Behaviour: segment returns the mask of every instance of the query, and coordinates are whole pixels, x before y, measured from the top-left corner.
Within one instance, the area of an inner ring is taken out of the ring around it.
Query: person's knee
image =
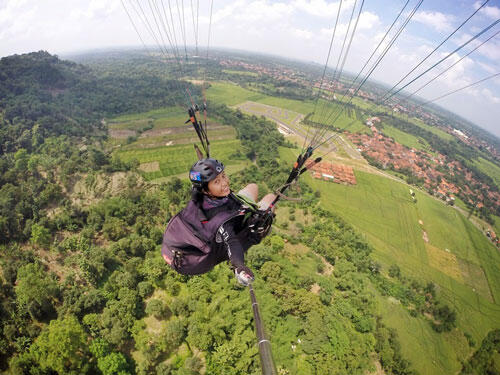
[[[259,207],[262,211],[263,210],[267,209],[272,202],[273,202],[276,197],[276,195],[272,193],[270,193],[266,195],[259,201]],[[274,208],[273,209],[274,211]]]
[[[258,185],[254,183],[250,183],[252,184],[249,184],[239,192],[239,193],[247,196],[255,201],[257,201],[258,195]]]
[[[258,185],[255,183],[252,183],[248,184],[245,188],[245,189],[249,189],[248,190],[253,192],[254,190],[257,194],[258,192]]]

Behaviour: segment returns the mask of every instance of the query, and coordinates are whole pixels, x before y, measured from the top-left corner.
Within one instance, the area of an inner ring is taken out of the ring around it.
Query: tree
[[[125,357],[122,353],[113,352],[106,356],[98,359],[98,367],[100,371],[101,371],[103,375],[130,375],[129,367]]]
[[[97,366],[103,375],[129,375],[129,367],[125,357],[122,353],[112,352],[109,344],[104,340],[99,338],[92,341],[90,346],[90,350],[97,359]]]
[[[160,319],[165,316],[166,312],[166,307],[163,301],[162,301],[158,299],[153,299],[148,302],[148,303],[146,307],[146,314],[149,315],[153,315],[155,318]]]
[[[50,243],[51,237],[49,230],[43,226],[38,224],[33,224],[31,227],[31,237],[30,239],[33,244],[43,247],[48,247]]]
[[[23,308],[27,308],[33,319],[38,319],[42,318],[49,313],[53,312],[52,302],[59,295],[59,289],[57,283],[45,269],[39,263],[31,263],[19,268],[17,275],[17,283],[15,290],[18,304]]]
[[[127,227],[128,227],[127,223],[120,219],[115,217],[111,217],[107,219],[102,228],[103,233],[106,238],[113,241],[116,241],[123,237],[127,236],[128,232]]]
[[[279,236],[275,235],[273,235],[270,240],[272,249],[275,253],[281,251],[284,247],[284,243],[283,239]]]
[[[68,316],[61,320],[52,320],[48,327],[44,328],[39,336],[30,350],[42,370],[52,370],[62,374],[79,375],[87,372],[89,360],[89,356],[87,340],[87,336],[83,328],[74,316]]]
[[[173,318],[168,321],[164,332],[166,340],[170,347],[174,347],[175,348],[179,346],[184,340],[186,336],[186,330],[185,325],[183,320],[178,318]]]

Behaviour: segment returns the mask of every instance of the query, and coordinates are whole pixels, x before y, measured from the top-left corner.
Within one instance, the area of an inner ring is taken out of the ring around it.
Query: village
[[[456,160],[450,161],[444,155],[437,153],[433,155],[429,153],[404,146],[379,132],[375,124],[381,121],[378,117],[368,118],[367,125],[371,127],[372,134],[344,133],[368,161],[380,168],[391,170],[402,173],[408,176],[413,176],[417,178],[414,182],[424,188],[429,192],[449,204],[454,205],[456,197],[460,197],[463,201],[471,207],[481,211],[485,206],[484,201],[487,200],[498,208],[500,204],[500,195],[497,191],[493,191],[489,186],[475,178],[472,173]],[[499,239],[491,229],[485,232],[494,244],[500,246]],[[462,176],[466,183],[459,186],[450,181],[455,176]]]

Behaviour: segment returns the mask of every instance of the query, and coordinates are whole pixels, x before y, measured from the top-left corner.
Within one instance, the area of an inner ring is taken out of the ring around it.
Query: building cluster
[[[312,167],[312,176],[315,178],[342,184],[356,185],[357,181],[352,167],[344,165],[339,164],[335,164],[328,162],[320,162]]]
[[[279,65],[264,65],[246,62],[239,60],[223,59],[218,62],[223,67],[228,68],[232,68],[243,69],[247,71],[269,76],[277,80],[282,81],[294,82],[303,85],[309,85],[308,81],[296,70]]]
[[[500,160],[500,150],[499,150],[483,140],[481,140],[472,135],[469,135],[460,130],[457,129],[450,126],[446,126],[443,130],[449,134],[454,136],[463,142],[471,146],[481,149],[486,149],[495,159]]]
[[[372,125],[373,134],[346,133],[350,140],[357,146],[359,151],[376,162],[384,169],[391,169],[415,176],[423,181],[423,186],[435,195],[451,204],[455,201],[455,196],[459,196],[468,203],[474,205],[479,209],[483,207],[486,199],[500,207],[500,194],[495,191],[491,191],[490,187],[483,182],[476,180],[470,171],[457,161],[448,162],[445,156],[439,153],[435,156],[425,152],[404,146],[377,132],[375,126]],[[470,184],[464,184],[459,187],[450,181],[450,176],[461,175]],[[474,186],[474,190],[468,186]]]

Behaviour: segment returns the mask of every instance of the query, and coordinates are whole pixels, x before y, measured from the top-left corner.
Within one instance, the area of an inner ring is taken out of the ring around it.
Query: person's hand
[[[248,267],[244,266],[240,266],[236,268],[235,269],[235,275],[239,283],[247,287],[250,283],[254,281],[254,276],[252,271]]]

